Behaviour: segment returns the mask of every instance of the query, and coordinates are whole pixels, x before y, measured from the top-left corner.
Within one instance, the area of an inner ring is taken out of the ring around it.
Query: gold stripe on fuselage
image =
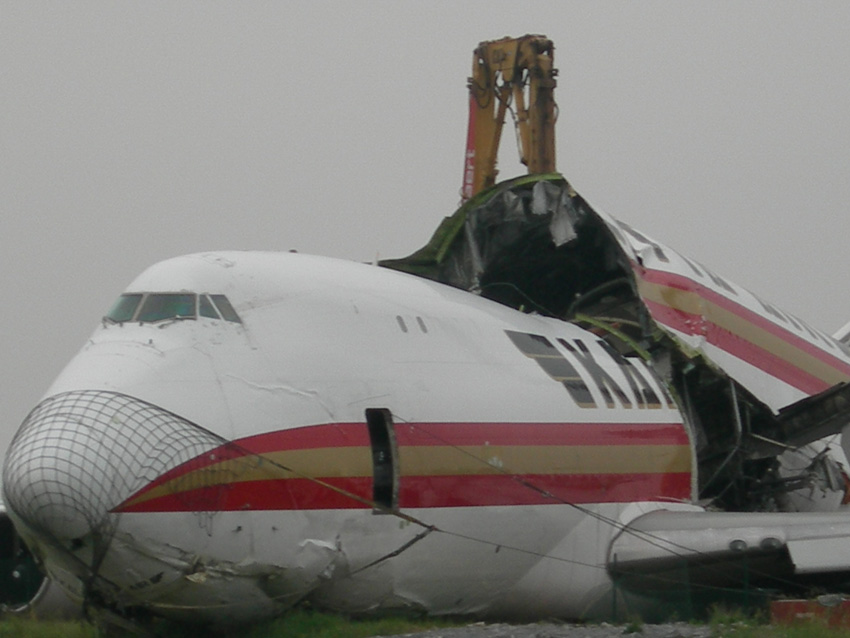
[[[638,287],[640,295],[646,299],[669,307],[675,310],[703,317],[707,321],[780,358],[829,385],[848,380],[848,376],[825,362],[793,345],[784,339],[757,326],[733,312],[705,299],[695,292],[683,290],[660,284],[648,282],[638,278]]]
[[[691,472],[691,452],[687,445],[494,446],[399,446],[399,465],[401,476],[438,476],[506,474],[527,475],[646,474]],[[125,504],[129,507],[160,497],[196,489],[242,482],[302,478],[371,477],[373,472],[371,450],[364,447],[340,447],[280,451],[228,460],[191,471],[148,490]]]

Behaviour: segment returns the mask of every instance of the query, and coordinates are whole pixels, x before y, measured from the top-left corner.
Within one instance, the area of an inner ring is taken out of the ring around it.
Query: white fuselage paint
[[[319,424],[362,422],[365,408],[387,408],[397,423],[543,423],[683,423],[683,416],[665,401],[653,409],[639,406],[623,373],[590,332],[554,319],[524,314],[446,286],[380,268],[300,255],[261,253],[221,253],[181,257],[155,265],[136,280],[127,291],[188,291],[226,294],[242,318],[242,324],[210,319],[143,324],[102,324],[46,393],[46,398],[68,392],[100,390],[131,396],[174,413],[227,441]],[[610,609],[612,585],[605,568],[610,542],[623,524],[652,509],[696,509],[693,505],[650,499],[642,503],[568,503],[403,509],[403,514],[437,529],[390,558],[368,566],[409,543],[426,529],[412,521],[366,508],[200,512],[152,512],[111,514],[116,530],[97,573],[118,588],[107,593],[122,604],[140,604],[162,614],[183,618],[229,621],[270,617],[305,596],[325,607],[350,611],[411,607],[438,614],[471,613],[533,617],[602,615]],[[580,361],[572,360],[592,395],[596,408],[579,407],[565,388],[506,338],[506,330],[585,343],[594,359],[633,401],[628,408],[615,396],[613,408]],[[80,565],[38,533],[27,536],[46,560],[47,570],[68,588],[82,594]],[[645,365],[634,363],[660,397],[666,391]],[[75,549],[86,564],[91,550]]]

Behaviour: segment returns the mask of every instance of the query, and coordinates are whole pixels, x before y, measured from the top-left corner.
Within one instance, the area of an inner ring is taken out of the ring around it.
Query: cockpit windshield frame
[[[129,322],[148,323],[160,323],[166,321],[208,319],[223,320],[233,323],[242,323],[241,319],[225,295],[182,291],[180,292],[161,292],[123,293],[104,317],[104,321],[121,324]]]

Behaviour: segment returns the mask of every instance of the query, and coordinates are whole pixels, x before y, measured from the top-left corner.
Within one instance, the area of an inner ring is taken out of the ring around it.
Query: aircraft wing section
[[[800,446],[829,435],[839,433],[850,421],[850,384],[841,383],[817,395],[805,398],[780,410],[778,422],[782,431],[776,436],[792,446]]]
[[[850,513],[749,513],[656,511],[638,518],[625,528],[613,542],[610,551],[608,568],[618,585],[630,590],[647,593],[670,591],[685,587],[706,589],[717,588],[768,587],[787,593],[793,593],[814,586],[850,581]]]

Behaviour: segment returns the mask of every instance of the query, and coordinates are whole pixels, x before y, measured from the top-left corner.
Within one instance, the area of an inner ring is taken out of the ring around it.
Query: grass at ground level
[[[466,623],[437,618],[384,617],[371,619],[352,619],[337,615],[305,610],[296,610],[276,620],[246,628],[240,627],[238,631],[240,638],[367,638],[375,636],[390,636],[444,627],[458,626]],[[104,634],[91,624],[81,621],[58,621],[38,620],[13,617],[0,619],[0,638],[101,638]],[[151,626],[152,635],[171,638],[193,638],[198,635],[197,627],[185,627],[162,621]],[[212,636],[206,630],[203,635]],[[221,635],[232,634],[228,631]]]
[[[850,638],[850,627],[834,628],[827,626],[823,619],[812,619],[789,625],[775,625],[768,622],[766,613],[746,613],[736,610],[730,610],[719,608],[714,610],[708,624],[711,628],[713,638]]]
[[[83,622],[57,621],[42,621],[17,618],[3,618],[0,622],[0,638],[98,638],[99,634],[96,628],[89,624]]]
[[[390,617],[370,619],[355,619],[308,610],[296,610],[279,619],[239,631],[240,638],[368,638],[376,636],[389,636],[469,624],[464,621],[433,618]],[[713,638],[850,638],[850,628],[832,629],[817,621],[806,622],[791,626],[770,625],[762,618],[721,610],[716,612],[708,623]],[[0,619],[0,638],[102,638],[103,634],[91,624],[80,622],[41,621],[18,618]],[[160,623],[153,627],[154,635],[171,638],[187,638],[198,635],[196,628],[182,628],[169,623]],[[639,637],[645,628],[641,620],[622,624],[622,635]]]

